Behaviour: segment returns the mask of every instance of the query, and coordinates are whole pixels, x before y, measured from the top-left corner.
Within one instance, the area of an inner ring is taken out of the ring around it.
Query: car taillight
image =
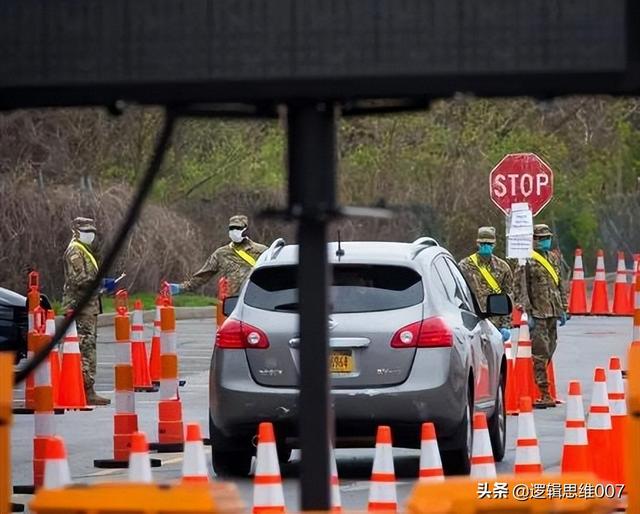
[[[433,317],[417,322],[413,323],[402,328],[395,333],[391,341],[391,346],[395,348],[440,347],[451,347],[453,344],[453,333],[442,317]]]
[[[269,347],[269,342],[265,333],[261,330],[248,324],[235,319],[228,318],[221,326],[216,335],[216,346],[221,348],[232,349],[264,349]]]

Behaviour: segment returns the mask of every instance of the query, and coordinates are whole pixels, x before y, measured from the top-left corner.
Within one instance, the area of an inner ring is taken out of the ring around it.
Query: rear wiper
[[[295,303],[290,303],[278,305],[274,307],[274,310],[293,311],[299,310],[298,309],[298,304],[297,302]]]

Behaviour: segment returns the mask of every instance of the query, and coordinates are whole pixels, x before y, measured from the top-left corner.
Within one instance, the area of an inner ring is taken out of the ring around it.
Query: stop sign
[[[490,195],[493,202],[507,215],[512,203],[528,203],[534,216],[538,214],[552,198],[553,192],[553,173],[550,167],[534,153],[521,153],[519,154],[507,154],[494,168],[490,174]]]

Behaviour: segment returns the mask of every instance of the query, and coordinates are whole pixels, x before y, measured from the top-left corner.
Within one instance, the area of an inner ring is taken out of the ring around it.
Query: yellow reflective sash
[[[95,258],[91,253],[84,245],[77,241],[72,241],[69,246],[77,248],[81,250],[88,258],[91,262],[95,268],[97,270],[98,270],[98,266],[97,262]]]
[[[483,277],[492,290],[496,293],[500,293],[501,289],[497,281],[490,271],[486,266],[481,266],[477,254],[473,254],[470,258],[472,262],[476,265]]]
[[[232,244],[231,246],[235,253],[239,256],[252,267],[256,265],[256,260],[250,255],[248,253],[241,249],[236,249]]]
[[[552,278],[556,286],[559,284],[559,277],[557,273],[549,261],[541,254],[534,250],[533,255],[533,259],[539,263],[548,271]]]

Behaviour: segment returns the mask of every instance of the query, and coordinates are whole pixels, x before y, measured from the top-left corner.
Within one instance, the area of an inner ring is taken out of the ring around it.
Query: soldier
[[[479,228],[477,238],[478,251],[462,260],[459,264],[461,270],[479,302],[481,309],[485,309],[488,295],[502,293],[511,296],[513,277],[510,266],[503,260],[493,254],[496,241],[496,231],[494,227],[487,226]],[[490,319],[500,331],[505,342],[510,338],[511,316],[502,316]]]
[[[73,236],[64,254],[64,273],[65,279],[62,304],[65,310],[75,309],[77,303],[95,278],[98,271],[98,263],[92,249],[96,234],[96,227],[93,219],[80,217],[73,220],[72,228]],[[97,359],[96,354],[97,326],[97,317],[101,310],[100,295],[96,293],[76,318],[76,323],[82,360],[83,376],[87,403],[94,405],[106,405],[110,403],[109,399],[97,395],[94,389]],[[108,278],[103,280],[102,286],[105,291],[112,292],[115,288],[115,280]]]
[[[552,233],[546,224],[538,224],[534,226],[534,250],[532,257],[516,270],[515,293],[517,306],[522,308],[528,315],[532,344],[532,354],[534,365],[535,379],[542,397],[534,403],[536,408],[555,407],[556,403],[550,394],[547,371],[547,367],[555,351],[557,344],[557,323],[563,326],[568,318],[567,313],[568,308],[567,299],[561,276],[559,259],[551,250]]]
[[[228,296],[236,296],[259,256],[268,248],[251,240],[248,236],[248,218],[243,215],[233,215],[229,221],[229,236],[232,242],[215,250],[199,271],[194,274],[191,278],[181,283],[174,283],[170,284],[172,294],[178,294],[184,291],[191,291],[205,284],[213,277],[219,273],[228,279]]]

